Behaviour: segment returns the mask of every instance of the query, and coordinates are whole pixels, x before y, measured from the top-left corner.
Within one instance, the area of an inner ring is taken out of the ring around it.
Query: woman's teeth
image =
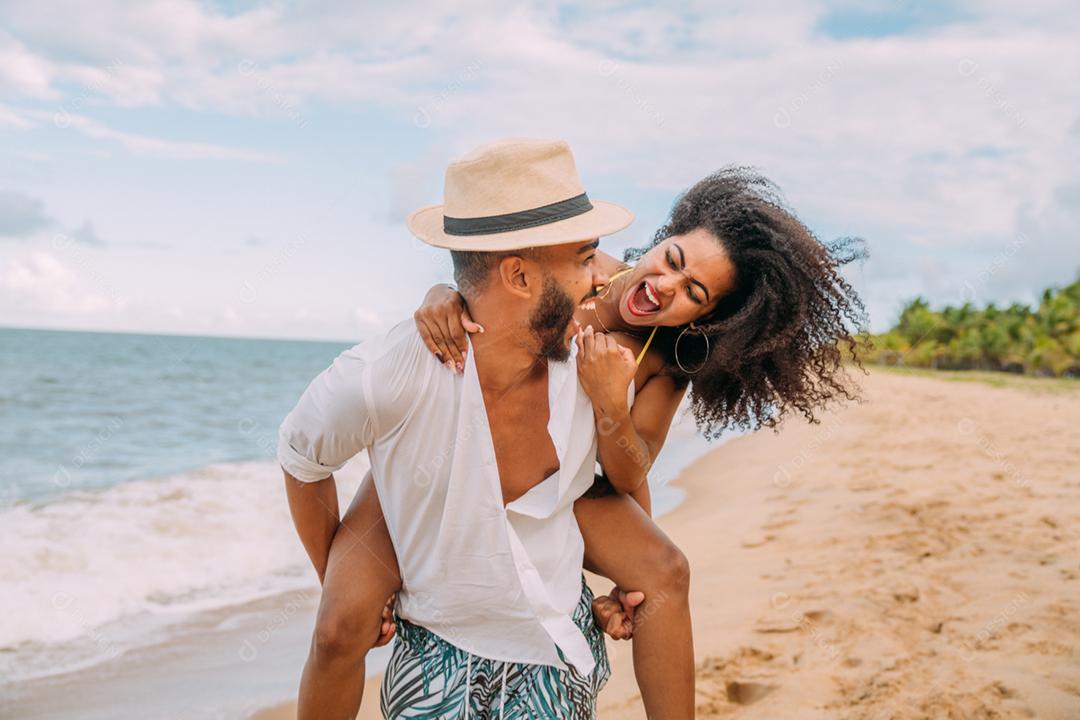
[[[660,303],[653,293],[651,287],[645,282],[645,290],[649,300],[653,302],[658,308]]]
[[[647,282],[643,282],[641,286],[630,296],[628,304],[632,312],[637,315],[642,315],[654,313],[661,309],[661,305],[654,293],[652,289]]]

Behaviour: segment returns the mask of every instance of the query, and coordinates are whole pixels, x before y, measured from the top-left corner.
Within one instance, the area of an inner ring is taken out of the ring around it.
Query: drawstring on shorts
[[[464,699],[465,705],[465,712],[464,719],[468,720],[470,712],[470,705],[471,707],[470,696],[471,668],[471,660],[472,656],[471,652],[467,652],[467,659],[466,682]]]
[[[464,719],[469,720],[471,705],[470,699],[471,677],[471,667],[472,653],[467,651],[466,681],[464,697],[465,708]],[[507,679],[510,662],[503,661],[502,683],[500,695],[500,720],[505,720]]]
[[[506,688],[507,682],[507,675],[509,666],[509,662],[503,661],[502,686],[501,690],[500,711],[500,720],[505,720],[505,715]]]

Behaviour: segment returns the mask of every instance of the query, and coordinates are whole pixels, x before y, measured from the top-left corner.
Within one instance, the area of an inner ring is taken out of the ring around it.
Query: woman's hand
[[[578,349],[577,364],[579,379],[583,388],[592,402],[596,416],[611,421],[620,422],[628,418],[627,388],[633,380],[637,369],[633,352],[628,348],[619,344],[615,339],[604,333],[595,333],[591,326],[577,332]]]
[[[631,639],[633,635],[636,607],[642,603],[645,598],[644,593],[639,591],[625,592],[616,585],[608,595],[595,597],[592,603],[595,624],[615,640],[624,640]]]
[[[465,333],[485,332],[483,327],[473,321],[465,305],[464,299],[453,287],[443,284],[432,286],[425,297],[423,303],[413,315],[419,332],[425,344],[432,353],[449,368],[463,373],[465,356],[468,345]]]

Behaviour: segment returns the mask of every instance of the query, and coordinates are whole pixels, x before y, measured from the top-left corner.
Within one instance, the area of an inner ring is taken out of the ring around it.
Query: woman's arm
[[[421,306],[414,312],[414,320],[425,344],[432,353],[449,368],[462,372],[468,345],[465,333],[483,332],[483,327],[473,321],[465,305],[464,299],[452,285],[440,284],[432,287],[426,295]]]
[[[592,400],[598,433],[599,458],[605,474],[617,491],[631,495],[646,512],[651,514],[651,500],[647,479],[648,471],[664,443],[672,420],[684,393],[670,378],[656,375],[646,377],[635,397],[632,412],[627,404],[627,390],[636,373],[646,374],[649,370],[635,366],[633,351],[608,335],[596,335],[588,328],[579,333],[578,371],[582,385]]]
[[[640,440],[648,449],[648,467],[651,468],[664,444],[675,414],[687,388],[677,388],[671,377],[655,375],[648,379],[636,395],[630,415],[632,427]],[[646,481],[632,496],[651,517],[651,499],[649,487]]]
[[[637,392],[631,412],[631,419],[638,435],[648,448],[650,463],[654,462],[665,442],[676,412],[685,394],[687,387],[678,388],[672,378],[667,376],[654,375],[647,380],[642,388]]]

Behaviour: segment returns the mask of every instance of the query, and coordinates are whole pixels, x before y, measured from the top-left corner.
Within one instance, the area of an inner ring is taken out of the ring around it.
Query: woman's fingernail
[[[445,367],[450,370],[454,370],[454,364],[452,360],[446,360],[444,364]]]
[[[459,361],[456,365],[457,372],[460,374],[463,374],[463,364]]]
[[[484,333],[485,331],[482,325],[477,324],[478,332],[480,333]]]

